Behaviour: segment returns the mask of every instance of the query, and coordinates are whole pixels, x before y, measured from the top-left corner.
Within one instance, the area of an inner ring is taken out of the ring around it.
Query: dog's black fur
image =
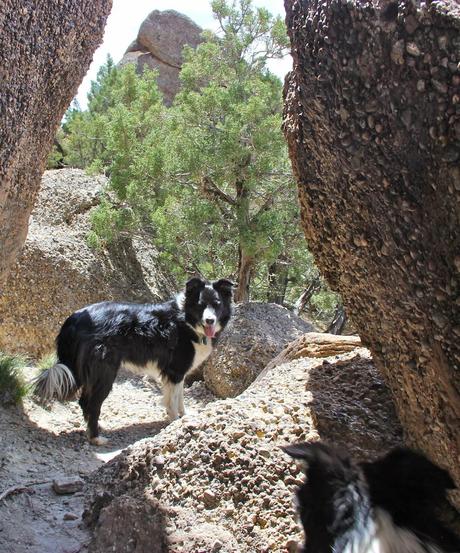
[[[447,502],[446,491],[455,487],[449,474],[420,454],[405,448],[397,448],[375,462],[358,463],[353,461],[348,453],[338,448],[321,443],[300,443],[282,448],[290,455],[305,462],[307,479],[297,492],[299,511],[306,538],[304,553],[460,553],[460,540],[438,520],[436,513],[437,508]]]
[[[187,372],[205,359],[211,352],[220,334],[230,320],[233,282],[223,279],[211,283],[196,277],[187,282],[183,295],[162,304],[143,304],[104,302],[91,305],[73,313],[64,323],[56,340],[58,363],[35,380],[35,393],[44,399],[68,399],[81,390],[79,402],[88,425],[89,439],[96,444],[104,443],[104,439],[99,437],[98,421],[102,404],[111,390],[118,371],[122,366],[143,374],[158,373],[162,380],[164,397],[169,417],[173,419],[183,414],[183,380]]]

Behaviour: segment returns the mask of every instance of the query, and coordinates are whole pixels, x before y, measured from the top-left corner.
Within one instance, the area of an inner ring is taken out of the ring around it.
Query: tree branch
[[[203,193],[209,197],[210,196],[213,198],[218,198],[226,203],[236,207],[236,200],[227,194],[218,187],[209,176],[203,176],[200,180],[200,187]]]

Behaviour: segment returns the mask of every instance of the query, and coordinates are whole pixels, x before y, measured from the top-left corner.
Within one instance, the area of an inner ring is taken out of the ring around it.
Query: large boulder
[[[0,114],[1,123],[0,144],[0,289],[27,235],[28,220],[40,186],[40,180],[58,126],[66,109],[74,96],[91,62],[93,53],[101,41],[106,19],[111,8],[111,0],[69,0],[65,2],[38,2],[34,0],[7,0],[0,3],[0,73],[1,77]]]
[[[326,440],[341,444],[361,459],[373,459],[401,441],[401,432],[390,394],[365,349],[361,348],[335,358],[319,359],[303,358],[278,366],[238,397],[209,403],[197,416],[187,416],[171,424],[155,437],[137,442],[94,474],[86,487],[87,506],[83,518],[95,530],[89,549],[92,553],[144,553],[173,551],[234,553],[275,552],[295,552],[303,537],[297,524],[293,499],[295,490],[303,479],[300,468],[279,447],[297,441]]]
[[[91,248],[87,241],[92,210],[97,206],[106,181],[105,177],[89,177],[82,171],[74,168],[45,172],[37,204],[32,214],[28,236],[17,262],[13,267],[0,297],[0,350],[24,353],[37,357],[53,349],[55,336],[66,317],[76,309],[90,303],[106,300],[157,301],[168,296],[174,287],[158,268],[156,252],[149,242],[140,238],[122,240],[107,247]]]
[[[217,396],[223,398],[236,396],[245,390],[255,379],[266,365],[290,342],[307,332],[314,330],[312,325],[281,306],[269,303],[250,302],[236,305],[231,320],[221,337],[218,345],[210,358],[203,367],[204,380],[208,388]]]
[[[295,65],[285,84],[285,132],[298,185],[305,234],[316,261],[331,287],[340,293],[364,344],[368,346],[392,391],[409,443],[424,450],[432,459],[450,469],[460,487],[459,438],[460,400],[460,162],[460,7],[457,1],[415,2],[411,0],[368,2],[353,0],[286,0],[287,22]]]
[[[158,85],[163,95],[165,103],[169,105],[180,88],[179,74],[183,63],[182,50],[186,44],[194,48],[201,42],[201,35],[202,29],[186,16],[173,10],[160,11],[155,9],[148,16],[141,25],[136,40],[130,45],[121,61],[120,66],[130,63],[136,64],[137,73],[142,73],[145,68],[158,70]]]

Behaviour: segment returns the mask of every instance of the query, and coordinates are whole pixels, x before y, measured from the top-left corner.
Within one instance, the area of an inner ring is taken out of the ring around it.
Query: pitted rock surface
[[[38,2],[34,0],[23,0],[19,3],[13,0],[6,0],[0,3],[0,72],[1,76],[0,115],[1,124],[0,143],[0,292],[10,268],[15,260],[27,234],[28,220],[40,186],[40,181],[56,131],[64,113],[89,67],[94,52],[102,40],[104,26],[112,4],[110,0],[72,0],[57,2]]]
[[[0,296],[0,350],[23,353],[35,358],[54,350],[54,340],[63,322],[73,311],[91,303],[107,300],[153,302],[168,298],[175,290],[174,284],[161,271],[156,260],[156,251],[147,237],[122,240],[109,246],[98,249],[90,248],[87,241],[92,211],[99,203],[106,180],[105,176],[91,177],[76,169],[63,169],[45,172],[37,204],[32,214],[27,240]]]
[[[411,444],[424,450],[435,462],[448,466],[460,486],[460,444],[459,440],[460,400],[460,163],[460,11],[459,2],[444,0],[435,2],[342,0],[286,0],[287,20],[295,66],[286,81],[284,128],[299,189],[303,228],[316,262],[332,288],[340,293],[362,340],[371,350],[395,398],[401,421]]]

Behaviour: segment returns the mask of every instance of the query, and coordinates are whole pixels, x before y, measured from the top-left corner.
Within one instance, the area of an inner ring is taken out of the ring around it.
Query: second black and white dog
[[[358,463],[344,450],[321,443],[299,443],[282,448],[291,456],[305,462],[307,480],[298,490],[297,496],[300,515],[306,538],[304,553],[460,553],[460,540],[439,521],[437,510],[447,504],[446,493],[455,486],[448,472],[435,465],[423,455],[405,448],[396,448],[383,457],[372,462]]]
[[[73,398],[80,391],[79,403],[87,423],[89,440],[96,445],[104,444],[108,441],[99,434],[98,421],[102,404],[110,392],[119,369],[123,367],[133,372],[161,377],[164,402],[169,419],[173,420],[184,414],[183,387],[185,374],[199,366],[210,354],[220,334],[230,320],[233,282],[225,279],[209,282],[195,277],[186,282],[185,291],[173,299],[163,304],[144,304],[105,302],[90,305],[75,312],[65,321],[56,339],[58,361],[54,366],[40,374],[34,381],[34,393],[45,401],[56,399],[62,401]]]

